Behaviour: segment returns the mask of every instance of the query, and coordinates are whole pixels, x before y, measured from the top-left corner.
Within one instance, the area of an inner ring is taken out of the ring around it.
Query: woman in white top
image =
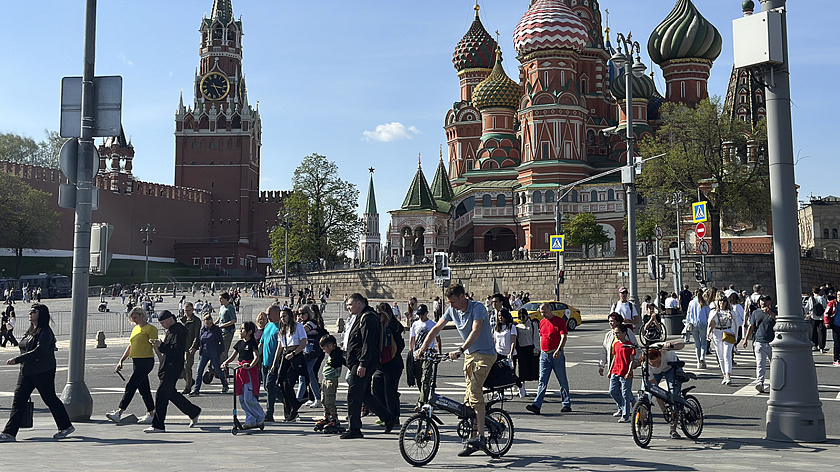
[[[733,348],[732,366],[738,365],[734,360],[734,356],[737,352],[737,344],[741,339],[743,334],[742,329],[745,319],[745,311],[744,306],[740,303],[740,298],[737,292],[733,291],[728,295],[728,300],[733,312],[734,320],[734,331],[736,335],[736,343]]]
[[[304,374],[306,370],[303,352],[307,344],[307,335],[303,325],[295,322],[295,316],[291,309],[283,308],[281,316],[278,337],[278,347],[272,369],[278,371],[277,376],[284,400],[285,421],[293,421],[297,416],[301,404],[298,400],[293,388],[300,374]]]
[[[723,377],[722,384],[727,385],[731,384],[732,355],[735,339],[735,331],[736,321],[734,313],[728,300],[723,292],[718,292],[716,300],[717,304],[717,308],[712,310],[709,316],[707,338],[713,341]],[[732,343],[724,341],[724,337],[727,332],[731,337]]]
[[[504,359],[513,359],[516,355],[516,350],[515,348],[517,336],[517,330],[509,310],[502,308],[497,317],[495,328],[493,332],[496,350],[498,355],[497,360]]]

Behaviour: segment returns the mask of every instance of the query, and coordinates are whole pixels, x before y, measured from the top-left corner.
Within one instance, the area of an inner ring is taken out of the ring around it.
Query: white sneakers
[[[519,397],[521,398],[525,398],[527,394],[527,392],[524,385],[521,385],[519,391]]]
[[[147,414],[143,416],[138,419],[138,424],[151,424],[153,419],[153,417],[151,414],[147,413]]]
[[[110,412],[105,415],[107,419],[108,419],[116,423],[120,422],[122,415],[122,411],[118,409]]]
[[[199,421],[200,411],[196,416],[190,419],[189,427],[192,428],[198,427],[197,426]]]
[[[315,401],[310,402],[309,407],[312,408],[318,408],[322,407],[322,405],[320,401],[316,399]]]
[[[163,433],[167,432],[163,429],[159,429],[154,427],[150,427],[143,430],[144,433]]]

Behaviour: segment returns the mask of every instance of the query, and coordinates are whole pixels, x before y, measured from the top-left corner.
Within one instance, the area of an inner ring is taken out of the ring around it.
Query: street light
[[[151,240],[150,234],[156,234],[156,229],[151,223],[146,223],[145,226],[140,228],[140,232],[144,234],[144,238],[142,241],[145,246],[145,272],[144,283],[149,283],[148,271],[149,273],[149,247],[152,243],[152,238]]]
[[[631,76],[630,72],[637,78],[643,75],[646,68],[641,61],[640,54],[641,49],[638,41],[632,41],[632,32],[625,37],[622,33],[618,33],[617,37],[618,49],[611,59],[616,66],[624,68],[625,82],[627,161],[626,167],[622,173],[622,183],[626,185],[628,221],[629,294],[629,301],[635,305],[637,294],[637,270],[636,223],[635,210],[636,206],[635,171],[633,120],[633,93]],[[633,57],[634,50],[636,54],[635,63]]]
[[[667,199],[665,203],[669,206],[673,205],[676,210],[677,247],[676,269],[674,281],[675,285],[675,293],[679,293],[682,287],[681,268],[681,257],[682,237],[680,229],[681,220],[680,211],[680,206],[688,203],[689,201],[682,191],[676,191],[671,198]]]
[[[288,244],[288,237],[290,229],[290,219],[291,215],[288,209],[284,214],[283,219],[283,223],[285,238],[284,263],[284,289],[286,297],[290,296],[290,290],[288,276],[288,252],[289,248]]]

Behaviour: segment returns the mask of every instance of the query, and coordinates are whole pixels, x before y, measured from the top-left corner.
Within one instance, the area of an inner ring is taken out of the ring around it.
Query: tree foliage
[[[0,207],[7,209],[0,213],[0,246],[15,250],[17,268],[16,271],[17,277],[21,277],[23,250],[41,248],[47,245],[56,234],[59,228],[59,215],[53,208],[51,194],[32,188],[20,179],[4,172],[0,172]]]
[[[766,155],[766,125],[763,120],[753,130],[748,123],[731,121],[722,111],[720,99],[705,100],[693,108],[674,103],[664,103],[661,112],[663,123],[653,138],[648,138],[640,145],[643,156],[665,155],[646,164],[638,182],[639,190],[654,209],[652,213],[662,215],[670,211],[664,208],[665,201],[672,197],[675,191],[683,191],[685,195],[694,196],[700,190],[702,200],[708,201],[712,253],[721,254],[720,226],[722,210],[724,215],[724,225],[732,227],[743,225],[761,227],[770,216],[769,173]],[[754,159],[748,158],[748,144],[754,152]]]
[[[355,185],[340,178],[337,165],[321,155],[313,154],[304,158],[293,174],[293,191],[284,203],[284,208],[278,215],[278,221],[285,221],[284,215],[288,212],[288,229],[285,224],[277,226],[271,233],[271,254],[275,264],[282,264],[284,258],[286,231],[289,231],[289,263],[306,262],[323,260],[330,263],[343,259],[345,251],[356,248],[357,235],[361,227],[361,220],[356,211],[359,193]]]
[[[564,227],[564,232],[566,236],[566,245],[573,246],[582,246],[584,250],[584,255],[588,254],[590,245],[601,244],[611,241],[611,239],[602,226],[598,225],[594,214],[590,213],[579,213],[573,217]]]
[[[52,168],[59,168],[59,154],[61,147],[66,140],[60,137],[58,132],[45,130],[45,137],[42,141],[38,142],[31,138],[9,133],[0,133],[0,160]]]

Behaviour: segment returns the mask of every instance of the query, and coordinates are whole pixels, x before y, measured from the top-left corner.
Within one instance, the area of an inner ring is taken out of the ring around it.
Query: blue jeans
[[[193,391],[197,393],[199,392],[204,379],[202,379],[207,363],[210,362],[212,368],[213,368],[216,375],[221,381],[223,388],[227,389],[228,385],[227,379],[221,369],[220,352],[208,349],[204,349],[200,355]]]
[[[623,418],[629,418],[630,410],[633,399],[632,387],[633,379],[625,379],[624,377],[617,375],[610,375],[609,393],[616,403],[620,410]]]
[[[552,353],[542,352],[540,355],[540,370],[538,390],[533,404],[539,408],[542,406],[550,377],[552,370],[561,387],[561,401],[564,407],[571,407],[568,382],[565,369],[565,354],[561,351],[559,358],[554,359]]]
[[[279,396],[282,400],[282,394],[277,384],[277,372],[271,374],[271,365],[263,365],[262,370],[263,368],[264,385],[267,395],[267,400],[265,414],[273,416],[275,409],[275,404]]]
[[[664,376],[666,381],[667,389],[671,394],[674,400],[678,397],[681,391],[681,383],[676,381],[676,368],[672,368],[668,370],[657,374],[653,374],[654,382],[658,385]]]
[[[307,394],[306,390],[307,386],[307,379],[315,400],[320,400],[321,394],[319,383],[313,369],[316,362],[317,362],[317,358],[305,362],[308,374],[308,377],[303,375],[299,376],[299,383],[297,391],[297,398],[299,402],[303,402],[307,401]]]

